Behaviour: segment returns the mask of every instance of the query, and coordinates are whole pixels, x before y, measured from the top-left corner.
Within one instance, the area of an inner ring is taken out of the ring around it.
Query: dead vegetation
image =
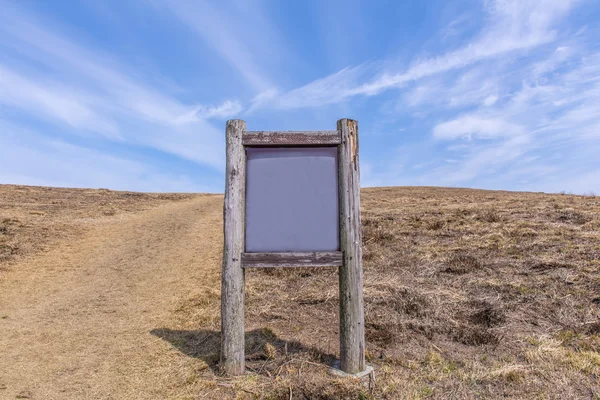
[[[375,366],[376,381],[368,383],[334,378],[328,374],[328,366],[339,356],[338,295],[337,270],[330,268],[270,269],[246,271],[246,341],[248,373],[242,377],[227,380],[218,370],[219,346],[219,262],[198,276],[197,290],[180,296],[168,327],[160,326],[148,333],[167,342],[183,356],[199,361],[202,366],[188,371],[172,389],[189,393],[191,398],[337,399],[460,398],[575,398],[600,399],[600,198],[594,197],[456,189],[407,187],[363,189],[362,196],[365,319],[368,364]],[[36,212],[51,212],[22,194],[8,211],[3,197],[0,236],[19,235],[20,224],[31,226],[38,232],[48,225],[35,223]],[[107,208],[119,213],[141,199],[122,197],[122,202]],[[64,215],[74,212],[84,219],[86,211],[52,211]],[[97,209],[87,223],[105,216]],[[62,229],[53,225],[52,230],[57,235]],[[25,242],[37,236],[21,236]],[[97,192],[96,204],[103,197]]]
[[[281,346],[249,377],[235,382],[238,388],[254,387],[258,398],[289,398],[290,389],[295,398],[327,399],[332,398],[447,398],[451,394],[453,398],[600,398],[600,299],[600,199],[592,197],[434,188],[375,188],[362,190],[362,202],[367,359],[376,369],[377,381],[374,387],[333,380],[322,366],[338,354],[337,275],[336,270],[254,270],[247,273],[247,324],[249,329],[269,329],[276,337],[300,343],[310,348],[286,356]]]

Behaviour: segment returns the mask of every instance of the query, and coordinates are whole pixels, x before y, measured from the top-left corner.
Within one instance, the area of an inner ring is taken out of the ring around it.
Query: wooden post
[[[340,225],[340,244],[343,255],[343,264],[339,270],[340,324],[340,369],[347,373],[354,374],[366,370],[365,357],[362,258],[362,241],[360,215],[360,191],[359,168],[358,125],[356,121],[349,119],[342,119],[337,121],[337,127],[341,137],[341,143],[338,148],[338,173]]]
[[[241,256],[244,251],[245,211],[246,159],[244,147],[242,141],[246,126],[245,120],[228,120],[226,126],[226,182],[224,202],[224,239],[222,273],[221,314],[221,366],[224,372],[229,375],[239,375],[245,373],[244,300],[244,272],[241,261]]]

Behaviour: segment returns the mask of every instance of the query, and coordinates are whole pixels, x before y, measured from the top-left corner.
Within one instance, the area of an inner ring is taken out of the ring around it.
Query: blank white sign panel
[[[246,191],[246,252],[302,252],[335,251],[339,250],[339,228],[337,166],[337,147],[303,148],[252,148],[247,148]]]

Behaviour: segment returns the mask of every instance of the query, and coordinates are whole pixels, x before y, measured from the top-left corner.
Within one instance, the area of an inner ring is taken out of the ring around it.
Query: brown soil
[[[327,366],[338,356],[337,271],[330,268],[255,270],[246,273],[247,376],[228,380],[218,374],[222,196],[124,194],[98,191],[0,186],[0,243],[19,243],[17,252],[0,261],[5,272],[0,278],[0,398],[78,399],[197,398],[351,399],[370,398],[600,398],[600,198],[592,197],[434,188],[379,188],[362,190],[367,359],[376,369],[376,382],[369,387],[357,381],[334,379],[327,374]],[[105,215],[99,200],[111,205],[113,215]],[[51,212],[42,210],[51,200],[59,202]]]

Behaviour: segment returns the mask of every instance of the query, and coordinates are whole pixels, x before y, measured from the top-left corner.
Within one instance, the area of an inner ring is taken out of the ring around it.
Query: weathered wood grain
[[[333,145],[338,145],[341,141],[340,136],[338,131],[247,131],[243,137],[243,144],[246,146],[310,146]]]
[[[242,253],[242,267],[247,268],[289,267],[338,267],[342,265],[342,252],[320,252],[298,253],[283,252],[277,253]]]
[[[343,372],[355,374],[366,369],[365,358],[364,320],[362,261],[362,244],[360,214],[360,183],[358,135],[358,125],[356,121],[348,119],[342,119],[337,122],[337,128],[340,133],[341,143],[338,148],[338,172],[340,224],[340,243],[343,254],[343,264],[339,271],[340,301],[340,367]]]
[[[245,176],[246,167],[245,152],[242,142],[242,138],[246,128],[246,123],[241,120],[229,120],[226,125],[226,182],[224,202],[224,239],[222,273],[221,312],[221,367],[227,375],[239,375],[245,372],[244,303],[244,271],[241,264],[241,255],[244,250]]]

